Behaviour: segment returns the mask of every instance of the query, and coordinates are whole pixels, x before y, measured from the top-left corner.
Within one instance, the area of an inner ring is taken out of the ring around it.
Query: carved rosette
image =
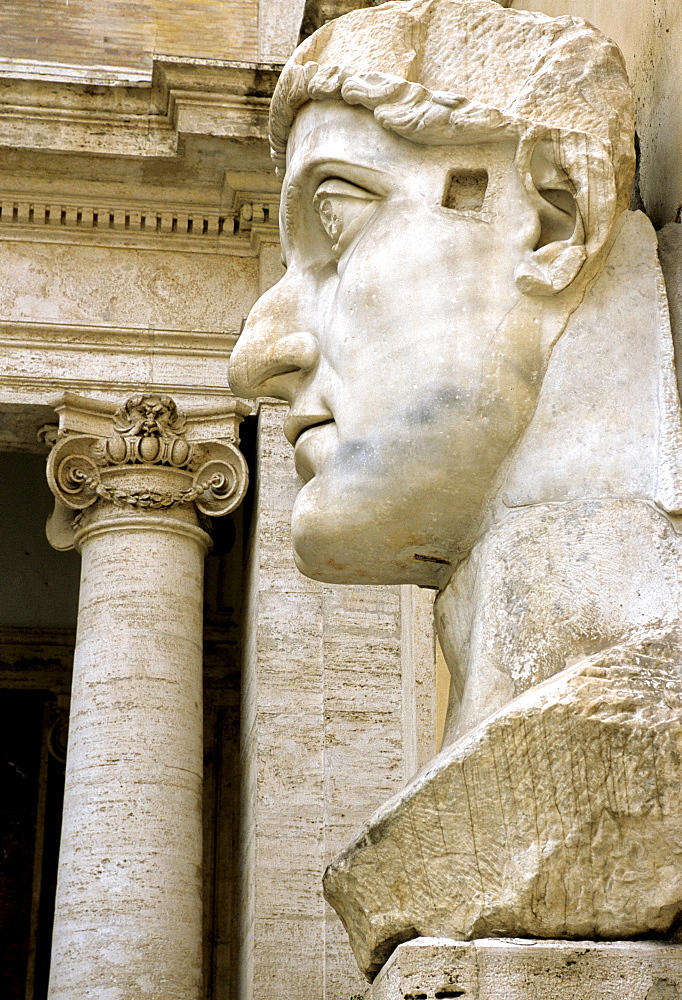
[[[58,503],[48,528],[48,537],[55,547],[62,549],[73,546],[73,513],[102,503],[129,510],[165,511],[191,504],[210,518],[229,514],[243,499],[248,481],[248,471],[244,457],[235,445],[224,439],[191,441],[187,436],[189,422],[169,396],[136,394],[112,415],[109,435],[60,432],[48,458],[47,479]]]

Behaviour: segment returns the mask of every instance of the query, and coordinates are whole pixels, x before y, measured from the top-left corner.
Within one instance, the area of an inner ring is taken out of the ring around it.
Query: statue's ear
[[[568,176],[554,161],[551,142],[539,142],[534,148],[526,171],[525,186],[531,208],[537,215],[537,224],[532,246],[528,247],[515,272],[515,280],[518,288],[526,294],[547,296],[559,293],[569,286],[579,273],[588,256],[586,247],[585,228],[574,192],[575,188]]]

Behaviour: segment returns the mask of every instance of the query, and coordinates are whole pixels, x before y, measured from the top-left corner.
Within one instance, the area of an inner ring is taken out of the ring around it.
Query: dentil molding
[[[155,60],[150,77],[131,77],[128,72],[0,61],[0,149],[7,151],[0,161],[0,240],[104,244],[214,253],[257,254],[260,239],[277,240],[278,186],[270,161],[267,133],[270,100],[281,66],[166,57]]]

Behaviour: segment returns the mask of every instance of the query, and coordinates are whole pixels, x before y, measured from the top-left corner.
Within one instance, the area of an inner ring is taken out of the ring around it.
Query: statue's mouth
[[[294,448],[306,431],[335,422],[332,416],[329,412],[324,413],[299,415],[291,414],[284,423],[284,432],[287,439]]]
[[[319,473],[334,450],[336,442],[335,422],[329,413],[289,417],[285,423],[285,433],[287,438],[294,447],[294,460],[297,473],[307,483]]]

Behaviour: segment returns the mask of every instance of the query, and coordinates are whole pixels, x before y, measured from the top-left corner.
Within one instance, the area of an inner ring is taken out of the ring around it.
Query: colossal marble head
[[[231,360],[230,385],[240,397],[278,397],[291,403],[284,431],[295,450],[296,469],[305,482],[294,508],[292,531],[297,565],[307,575],[328,582],[444,584],[499,508],[521,442],[534,415],[551,354],[613,243],[617,221],[628,204],[634,169],[632,106],[622,57],[615,45],[580,19],[506,10],[492,0],[407,0],[349,14],[324,26],[297,49],[282,73],[271,106],[271,145],[282,180],[281,234],[286,274],[254,307]]]

